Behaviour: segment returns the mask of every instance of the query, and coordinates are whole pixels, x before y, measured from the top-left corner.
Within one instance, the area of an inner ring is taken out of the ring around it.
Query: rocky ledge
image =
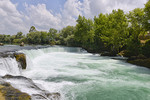
[[[132,56],[128,58],[127,62],[132,64],[145,67],[150,68],[150,58],[144,57],[146,56],[139,54],[141,55],[136,56]]]
[[[39,86],[30,79],[23,76],[18,76],[6,75],[4,76],[0,76],[0,100],[60,100],[60,96],[61,97],[60,93],[51,93],[47,90],[44,89],[41,85]],[[6,52],[4,53],[0,53],[0,57],[3,58],[8,58],[6,57],[10,58],[8,57],[12,58],[15,58],[18,63],[18,67],[24,69],[26,69],[26,58],[25,54],[16,52]]]
[[[0,100],[60,100],[60,93],[50,93],[49,91],[45,90],[42,89],[38,86],[30,79],[23,76],[18,76],[6,75],[0,78]],[[13,80],[13,82],[10,81]],[[33,92],[30,92],[31,91]]]
[[[31,96],[26,93],[19,91],[21,90],[16,89],[9,84],[11,83],[6,82],[2,79],[0,79],[0,100],[31,100]]]
[[[25,54],[16,52],[7,52],[3,53],[0,53],[0,57],[5,58],[9,57],[14,58],[15,58],[18,63],[18,67],[22,69],[26,69],[27,64],[26,63],[26,58]]]

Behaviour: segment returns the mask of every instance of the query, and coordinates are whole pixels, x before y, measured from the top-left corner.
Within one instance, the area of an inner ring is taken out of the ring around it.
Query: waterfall
[[[0,58],[0,75],[11,74],[15,75],[22,75],[24,77],[13,77],[9,79],[6,78],[5,81],[9,82],[14,87],[18,89],[31,95],[33,100],[42,100],[40,99],[35,99],[33,98],[43,97],[43,96],[51,100],[46,93],[56,93],[54,94],[60,93],[62,100],[107,100],[149,100],[150,94],[150,70],[146,68],[141,67],[129,64],[121,60],[113,59],[110,57],[103,57],[98,55],[94,55],[85,51],[81,48],[71,47],[62,47],[54,46],[54,47],[26,50],[22,50],[18,51],[26,55],[27,69],[22,71],[22,73],[20,74],[20,70],[18,66],[17,62],[15,58]],[[46,100],[48,99],[41,99]],[[51,99],[54,100],[56,99]]]
[[[0,75],[2,76],[6,74],[16,75],[20,75],[21,72],[19,66],[18,68],[18,64],[15,58],[12,58],[8,57],[6,58],[0,58]]]

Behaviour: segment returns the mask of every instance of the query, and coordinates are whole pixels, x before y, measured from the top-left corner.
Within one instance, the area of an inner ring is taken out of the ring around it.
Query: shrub
[[[150,39],[148,40],[147,40],[145,44],[142,48],[142,52],[145,56],[150,57]]]

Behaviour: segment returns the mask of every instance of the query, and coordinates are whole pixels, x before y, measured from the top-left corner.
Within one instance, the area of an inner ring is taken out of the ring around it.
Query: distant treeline
[[[117,54],[121,51],[127,51],[130,56],[141,54],[143,54],[148,57],[150,57],[150,33],[149,35],[150,27],[150,0],[146,3],[144,8],[137,8],[133,10],[128,13],[124,13],[124,11],[119,9],[118,10],[114,10],[110,13],[108,14],[104,14],[100,13],[99,16],[95,16],[94,19],[87,19],[83,16],[79,16],[76,22],[77,22],[76,26],[68,26],[64,28],[58,32],[56,29],[52,28],[47,32],[39,31],[38,32],[34,26],[30,27],[29,33],[25,34],[24,36],[22,32],[19,32],[15,35],[9,36],[11,35],[0,35],[0,42],[13,44],[14,43],[19,43],[23,42],[29,44],[47,44],[54,45],[54,44],[70,46],[78,46],[84,48],[90,52],[102,52],[107,51],[113,54]]]

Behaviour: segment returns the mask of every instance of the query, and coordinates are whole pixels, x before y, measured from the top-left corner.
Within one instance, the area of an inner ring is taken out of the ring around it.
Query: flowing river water
[[[12,73],[17,75],[20,74],[24,76],[32,79],[33,81],[46,90],[50,92],[59,92],[61,95],[61,99],[64,100],[150,100],[150,70],[146,68],[141,67],[129,64],[124,61],[120,60],[116,60],[109,57],[103,57],[98,55],[94,55],[90,53],[88,53],[80,48],[67,47],[63,47],[53,46],[55,47],[41,48],[43,49],[24,50],[18,51],[25,53],[27,58],[27,69],[23,71],[14,73]],[[14,59],[10,60],[14,61]],[[15,64],[14,62],[11,63]],[[16,70],[18,69],[13,69]],[[26,90],[25,88],[24,91]],[[31,92],[33,91],[28,91]]]

